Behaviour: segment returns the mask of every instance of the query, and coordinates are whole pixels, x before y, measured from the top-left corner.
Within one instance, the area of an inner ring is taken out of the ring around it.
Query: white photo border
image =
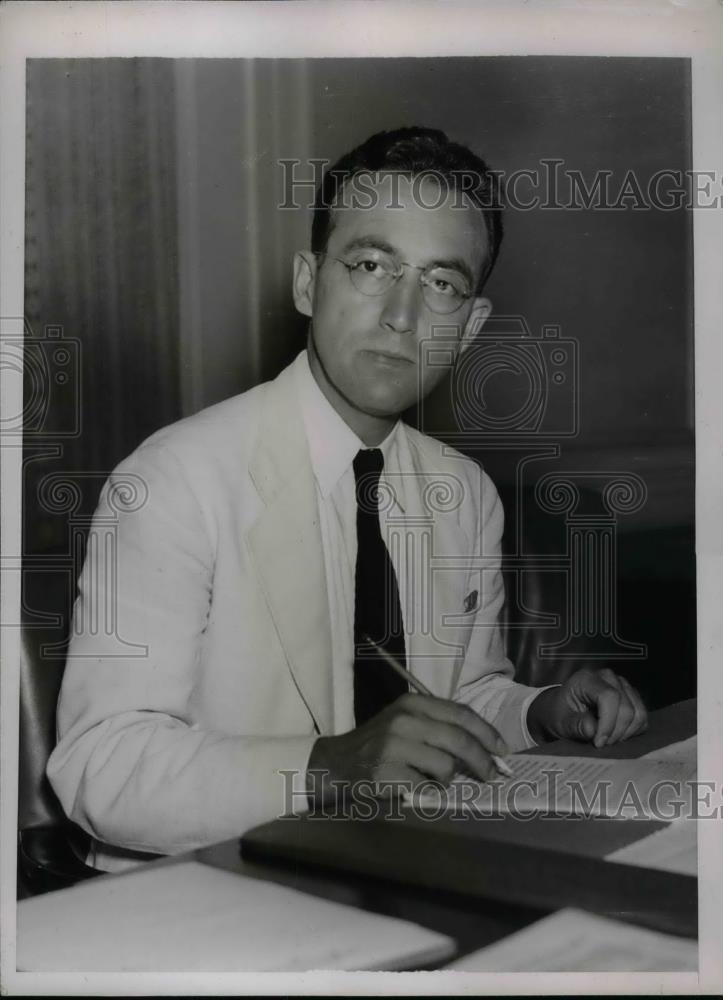
[[[496,55],[683,56],[692,60],[694,170],[723,170],[723,5],[712,0],[640,0],[636,2],[492,2],[343,0],[299,2],[219,3],[169,0],[165,2],[12,3],[0,8],[0,219],[0,316],[23,316],[24,242],[25,62],[26,58],[138,56],[185,57],[322,57]],[[3,668],[0,678],[1,727],[0,892],[2,991],[13,995],[286,994],[436,994],[711,993],[723,990],[723,955],[719,947],[723,861],[721,823],[700,823],[700,974],[617,974],[327,973],[279,974],[44,974],[15,972],[15,866],[19,673],[19,633],[10,627],[0,637]],[[694,211],[695,311],[696,519],[698,592],[699,768],[702,775],[720,775],[723,758],[723,619],[720,606],[723,595],[723,403],[719,374],[723,369],[723,343],[719,329],[723,308],[723,210]],[[4,551],[21,552],[21,449],[3,444],[0,472],[2,488],[1,536]],[[4,567],[1,584],[2,621],[18,621],[20,576]],[[2,414],[22,412],[22,378],[18,372],[2,371]]]

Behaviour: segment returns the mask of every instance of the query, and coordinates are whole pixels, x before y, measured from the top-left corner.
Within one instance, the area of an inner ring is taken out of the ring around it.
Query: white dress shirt
[[[347,732],[355,726],[353,685],[355,592],[355,574],[357,551],[356,517],[357,509],[353,462],[358,451],[368,448],[338,414],[320,390],[310,370],[307,354],[303,351],[303,358],[296,368],[299,397],[315,479],[329,604],[333,665],[332,679],[335,735]],[[384,484],[385,473],[400,473],[397,439],[398,421],[378,448],[383,452],[384,468],[379,482]],[[397,578],[403,617],[405,604],[404,580],[399,567],[391,556]],[[380,514],[381,530],[384,538],[384,514]]]

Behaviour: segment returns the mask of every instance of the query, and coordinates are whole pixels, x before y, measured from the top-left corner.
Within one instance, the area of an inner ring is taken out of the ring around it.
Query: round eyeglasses
[[[467,278],[457,270],[436,265],[425,267],[404,262],[397,263],[391,256],[380,252],[365,251],[361,256],[347,260],[322,252],[315,252],[315,256],[326,257],[343,265],[346,269],[353,285],[361,294],[372,297],[383,295],[401,278],[405,266],[420,271],[419,282],[424,302],[430,310],[438,314],[450,314],[459,309],[472,295]]]

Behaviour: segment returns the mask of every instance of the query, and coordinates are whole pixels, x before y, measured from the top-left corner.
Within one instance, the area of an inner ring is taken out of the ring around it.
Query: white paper
[[[308,895],[280,885],[246,877],[191,861],[89,881],[79,886],[21,901],[17,913],[17,967],[23,971],[178,971],[274,971],[396,969],[431,963],[449,957],[455,950],[454,940],[405,921],[370,913]]]
[[[650,760],[667,761],[690,766],[696,769],[697,761],[697,735],[694,735],[689,738],[652,751],[642,757],[641,759]]]
[[[696,876],[698,860],[697,849],[697,819],[682,816],[663,829],[655,832],[606,856],[606,860],[646,868],[650,868],[682,874]]]
[[[656,932],[570,908],[562,910],[494,944],[455,961],[447,969],[469,972],[619,972],[698,971],[698,949],[695,941]]]
[[[681,806],[676,814],[675,800],[690,801],[691,789],[688,783],[695,778],[695,765],[687,762],[639,759],[617,759],[516,754],[506,759],[515,776],[482,783],[458,775],[446,789],[437,788],[430,782],[406,801],[426,815],[435,808],[450,810],[475,810],[481,814],[551,812],[559,814],[603,816],[621,818],[655,818],[669,820],[686,812]]]

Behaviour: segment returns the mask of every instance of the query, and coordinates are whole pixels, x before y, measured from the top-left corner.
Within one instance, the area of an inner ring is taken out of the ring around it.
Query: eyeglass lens
[[[456,270],[435,266],[424,270],[420,269],[419,279],[424,300],[430,310],[440,314],[455,312],[470,295],[466,278]],[[401,276],[405,267],[415,267],[415,265],[403,264],[397,265],[392,258],[379,254],[365,255],[347,260],[336,259],[345,266],[356,289],[364,295],[375,296],[385,294]]]

